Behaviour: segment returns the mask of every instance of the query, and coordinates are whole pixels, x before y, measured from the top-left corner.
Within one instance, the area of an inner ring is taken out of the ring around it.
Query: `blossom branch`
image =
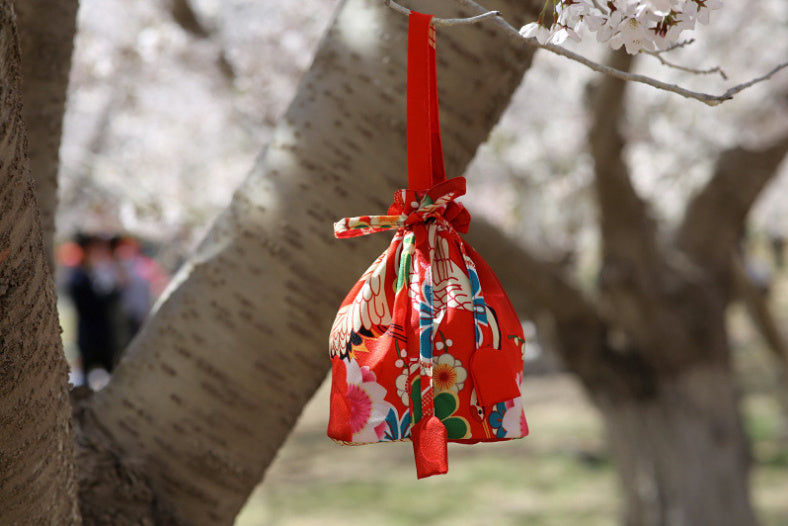
[[[696,100],[710,106],[715,106],[733,98],[736,94],[756,84],[769,79],[782,69],[788,67],[788,62],[781,63],[764,75],[732,87],[723,93],[719,95],[693,91],[688,89],[643,75],[625,72],[596,62],[560,46],[552,44],[541,44],[534,38],[526,38],[526,42],[530,45],[542,48],[582,64],[591,69],[600,73],[618,78],[622,80],[636,82],[648,85],[658,89],[674,93],[687,98]],[[502,19],[497,19],[496,23],[510,32],[516,32],[519,37],[523,38],[516,29]]]
[[[691,99],[696,100],[710,106],[715,106],[733,98],[737,94],[755,84],[768,80],[777,73],[788,66],[788,62],[781,63],[764,75],[732,87],[723,93],[718,95],[694,91],[644,75],[626,72],[601,64],[560,46],[547,43],[541,44],[534,38],[523,37],[520,32],[505,20],[498,11],[488,11],[482,6],[472,0],[456,0],[460,5],[478,12],[483,18],[477,17],[462,19],[435,19],[436,24],[442,20],[441,25],[454,25],[458,23],[470,23],[489,18],[500,27],[511,40],[518,42],[525,42],[529,45],[547,50],[551,52],[580,63],[597,72],[627,81],[641,83]],[[385,4],[400,12],[406,14],[410,11],[391,0],[384,0]]]
[[[782,69],[788,67],[788,62],[781,63],[766,74],[741,84],[736,85],[719,95],[693,91],[682,87],[639,74],[624,72],[611,67],[600,64],[560,46],[552,44],[541,44],[534,38],[527,38],[528,45],[539,47],[572,60],[578,62],[595,71],[627,81],[637,82],[651,86],[655,88],[674,93],[687,98],[696,100],[710,106],[716,106],[728,100],[732,99],[734,95],[753,85],[769,79]],[[496,19],[497,24],[511,32],[516,32],[519,37],[523,38],[516,29],[502,19]]]

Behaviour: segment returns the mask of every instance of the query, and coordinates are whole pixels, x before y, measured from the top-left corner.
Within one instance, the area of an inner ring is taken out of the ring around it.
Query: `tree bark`
[[[22,56],[22,95],[24,106],[23,112],[29,139],[30,167],[35,186],[45,250],[50,267],[54,268],[54,248],[55,218],[57,206],[59,151],[75,31],[78,0],[16,0],[16,8]]]
[[[732,370],[729,364],[710,364],[686,370],[674,376],[659,376],[655,396],[645,399],[606,399],[598,404],[603,413],[617,469],[623,482],[624,508],[623,523],[628,526],[669,526],[688,525],[741,526],[757,524],[749,502],[748,477],[749,456],[738,410]]]
[[[67,366],[62,350],[52,275],[46,260],[28,162],[28,155],[20,92],[20,56],[12,3],[8,0],[0,2],[0,122],[2,126],[0,137],[0,435],[0,524],[78,524],[71,416],[67,387]]]
[[[640,270],[644,274],[641,279],[649,279],[648,274],[659,270],[652,267],[661,261],[656,244],[656,224],[648,212],[645,202],[637,193],[630,179],[629,172],[622,155],[625,139],[619,125],[625,113],[626,83],[609,77],[602,77],[591,91],[592,124],[588,133],[588,142],[595,166],[594,189],[598,204],[600,228],[603,245],[603,258],[606,264],[627,264]],[[622,49],[610,54],[609,66],[628,72],[636,59]]]
[[[176,284],[129,350],[108,387],[95,395],[84,412],[85,433],[106,436],[116,444],[118,454],[142,466],[158,499],[177,513],[180,522],[193,524],[229,524],[263,474],[302,409],[327,372],[326,337],[340,299],[388,240],[384,237],[339,243],[331,238],[332,222],[342,217],[386,210],[393,191],[406,185],[405,104],[406,19],[375,0],[348,0],[338,13],[296,95],[260,161],[236,193],[232,203],[175,279]],[[529,64],[533,49],[507,38],[492,25],[480,25],[440,30],[438,70],[447,172],[459,174],[498,119]],[[529,5],[510,0],[486,6],[503,9],[515,24],[534,14]],[[439,0],[412,3],[421,10],[445,16],[468,16]],[[82,495],[84,509],[107,506],[98,496]]]

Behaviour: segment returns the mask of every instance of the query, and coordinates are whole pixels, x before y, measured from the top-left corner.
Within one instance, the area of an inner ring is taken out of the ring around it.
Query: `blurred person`
[[[87,379],[93,370],[100,368],[109,373],[114,369],[117,356],[117,339],[113,322],[119,300],[121,287],[118,266],[112,254],[109,240],[96,235],[78,234],[76,240],[82,251],[81,259],[78,265],[73,267],[67,281],[67,289],[75,308],[77,316],[77,344],[82,364],[83,378]]]
[[[126,347],[141,327],[149,312],[152,304],[152,291],[147,269],[149,265],[148,259],[141,252],[139,242],[131,236],[116,236],[112,241],[113,256],[118,264],[121,274],[122,287],[120,291],[118,339],[118,348],[122,350]]]

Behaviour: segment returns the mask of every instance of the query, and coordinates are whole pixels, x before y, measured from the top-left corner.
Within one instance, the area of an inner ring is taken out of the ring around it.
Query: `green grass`
[[[569,524],[608,525],[618,511],[614,477],[600,437],[600,422],[595,412],[582,398],[576,385],[565,377],[554,380],[533,380],[531,388],[539,403],[528,411],[530,425],[541,433],[522,440],[498,444],[450,445],[450,475],[416,481],[410,443],[382,444],[358,447],[340,447],[325,437],[324,428],[327,415],[326,388],[322,390],[306,410],[298,426],[270,470],[265,483],[258,488],[236,523],[243,526],[262,525],[361,524],[390,525],[428,524],[563,526]]]
[[[236,526],[376,525],[389,526],[425,524],[436,525],[460,525],[599,526],[616,525],[619,505],[615,474],[604,446],[601,423],[594,409],[584,401],[574,381],[565,376],[531,380],[535,402],[528,412],[531,429],[539,431],[526,439],[505,443],[468,446],[450,444],[450,474],[417,481],[409,443],[346,447],[338,446],[325,437],[323,426],[328,415],[325,387],[306,410],[297,428],[238,518]],[[767,394],[748,395],[744,407],[746,424],[753,439],[754,470],[753,477],[754,500],[765,526],[785,526],[788,522],[788,454],[781,433],[778,404]]]
[[[512,458],[508,455],[488,455],[481,454],[458,459],[452,457],[451,476],[416,482],[411,465],[386,473],[376,473],[374,477],[361,476],[354,480],[330,481],[316,480],[294,487],[282,486],[263,491],[256,503],[258,516],[250,509],[247,524],[298,524],[323,523],[398,525],[403,524],[521,524],[572,524],[574,518],[585,517],[585,524],[603,524],[615,507],[609,496],[612,491],[609,469],[591,468],[584,466],[568,455],[554,455],[545,458],[526,454]],[[562,511],[546,516],[542,510],[546,505]]]

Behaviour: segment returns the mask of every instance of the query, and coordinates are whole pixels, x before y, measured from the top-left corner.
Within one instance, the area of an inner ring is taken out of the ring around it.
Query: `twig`
[[[787,67],[788,67],[788,62],[785,62],[776,66],[770,71],[766,74],[760,77],[751,80],[733,87],[726,91],[724,95],[728,95],[730,99],[736,94],[753,85],[760,82],[767,80],[779,71]]]
[[[451,26],[476,23],[489,18],[501,17],[502,13],[499,11],[489,11],[474,17],[455,19],[449,19],[433,18],[432,23],[433,26]]]
[[[685,47],[695,42],[693,38],[677,42],[662,50],[652,51],[642,51],[645,53],[655,57],[660,61],[660,63],[668,67],[687,72],[700,75],[718,73],[724,80],[728,80],[727,76],[720,66],[718,66],[704,70],[690,68],[673,63],[662,58],[663,55],[677,49]]]
[[[471,24],[479,22],[489,18],[500,17],[502,12],[498,11],[486,11],[476,16],[465,18],[450,19],[434,18],[431,21],[431,25],[436,27],[441,26],[450,26]],[[392,0],[384,0],[385,5],[405,15],[409,15],[411,11]]]
[[[615,77],[625,81],[631,81],[649,85],[658,89],[674,93],[690,99],[697,100],[710,106],[715,106],[733,98],[734,95],[755,84],[769,79],[782,69],[788,67],[788,62],[781,63],[766,74],[741,84],[732,87],[720,95],[716,95],[688,90],[679,86],[661,81],[647,76],[625,72],[597,63],[583,56],[556,45],[550,44],[539,44],[535,38],[525,38],[502,17],[496,17],[493,21],[503,29],[509,38],[515,41],[524,41],[529,45],[547,50],[582,64],[597,72]],[[472,0],[456,0],[462,5],[478,12],[486,12],[485,8]]]
[[[396,11],[407,16],[410,14],[410,10],[402,6],[391,0],[384,0],[384,4]]]
[[[654,52],[660,54],[667,53],[676,49],[685,47],[694,43],[695,39],[691,37],[690,39],[684,40],[680,42],[675,43],[663,50]]]
[[[645,51],[643,52],[658,59],[660,63],[667,67],[699,75],[704,75],[717,73],[721,76],[723,80],[728,80],[727,76],[720,66],[716,66],[705,70],[696,69],[683,66],[671,62],[664,59],[661,52],[653,51]]]

